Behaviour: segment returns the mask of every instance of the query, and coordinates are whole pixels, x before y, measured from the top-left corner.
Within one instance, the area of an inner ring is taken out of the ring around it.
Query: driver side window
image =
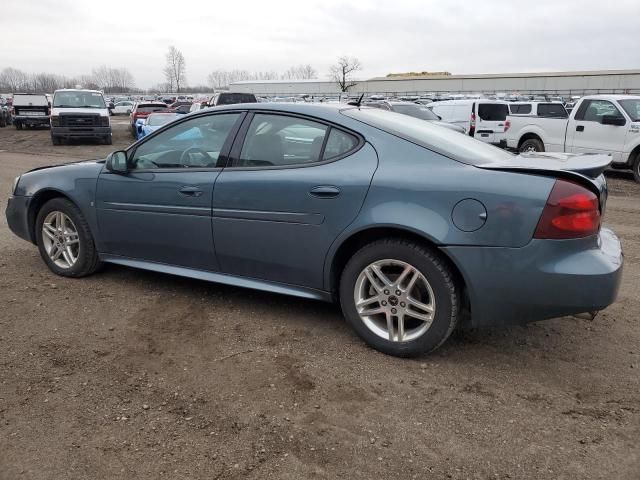
[[[198,117],[180,123],[149,139],[137,148],[131,160],[131,170],[147,169],[188,168],[211,168],[215,167],[220,153],[229,134],[241,114],[237,113],[226,113]]]

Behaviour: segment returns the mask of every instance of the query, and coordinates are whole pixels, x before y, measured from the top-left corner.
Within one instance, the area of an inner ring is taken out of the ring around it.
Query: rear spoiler
[[[612,156],[603,154],[579,154],[544,152],[515,155],[511,161],[496,162],[476,165],[477,168],[534,174],[570,180],[583,184],[599,195],[602,201],[607,197],[606,182],[601,175],[612,164]]]

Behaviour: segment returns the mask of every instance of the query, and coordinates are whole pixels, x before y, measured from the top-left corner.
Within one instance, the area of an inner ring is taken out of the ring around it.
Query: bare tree
[[[29,89],[29,82],[28,75],[24,72],[14,68],[8,67],[3,69],[0,73],[0,84],[8,91],[15,92]]]
[[[170,46],[166,55],[166,65],[163,71],[167,82],[172,92],[174,85],[178,94],[182,85],[186,84],[186,65],[184,57],[180,50],[179,50],[174,46]]]
[[[357,84],[352,78],[353,71],[354,72],[362,69],[361,65],[358,59],[354,57],[341,56],[338,60],[336,64],[330,67],[330,75],[333,81],[337,83],[342,92],[347,92],[349,88]]]

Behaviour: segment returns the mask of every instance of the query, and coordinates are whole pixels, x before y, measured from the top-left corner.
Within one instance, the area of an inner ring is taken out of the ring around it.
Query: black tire
[[[409,357],[426,354],[436,349],[445,342],[457,325],[460,314],[461,296],[450,267],[437,253],[423,246],[406,240],[390,238],[374,242],[363,247],[353,255],[342,272],[339,288],[341,308],[346,319],[360,337],[370,346],[386,354],[402,357]],[[372,263],[384,259],[398,260],[410,264],[422,273],[432,287],[436,308],[432,323],[422,335],[410,341],[391,341],[376,334],[367,327],[356,310],[354,295],[357,280],[363,269]]]
[[[21,131],[23,126],[21,122],[15,122],[14,124],[16,129]]]
[[[103,138],[103,141],[104,145],[112,145],[112,135],[110,134]]]
[[[54,136],[52,134],[51,138],[53,146],[54,145],[59,145],[61,144],[61,140],[60,137]]]
[[[79,278],[93,273],[100,268],[101,264],[89,226],[86,220],[77,206],[70,201],[64,198],[54,198],[43,205],[36,218],[35,231],[35,235],[40,254],[43,259],[51,271],[60,276]],[[42,237],[42,228],[45,217],[53,211],[60,211],[69,217],[74,224],[78,232],[79,244],[78,258],[75,264],[69,268],[62,268],[55,264],[49,257],[45,250]]]
[[[634,161],[632,167],[634,179],[637,183],[640,183],[640,152],[638,153],[637,153]]]
[[[531,138],[526,140],[520,145],[519,150],[521,152],[533,151],[538,152],[545,152],[544,144],[538,139]]]

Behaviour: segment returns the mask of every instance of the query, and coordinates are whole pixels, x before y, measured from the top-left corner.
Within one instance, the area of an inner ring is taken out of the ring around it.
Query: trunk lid
[[[578,154],[547,152],[532,152],[514,156],[510,161],[503,161],[476,165],[477,168],[534,174],[567,179],[581,184],[590,189],[599,196],[602,214],[604,213],[608,192],[604,172],[610,165],[612,161],[612,156],[603,154]]]

